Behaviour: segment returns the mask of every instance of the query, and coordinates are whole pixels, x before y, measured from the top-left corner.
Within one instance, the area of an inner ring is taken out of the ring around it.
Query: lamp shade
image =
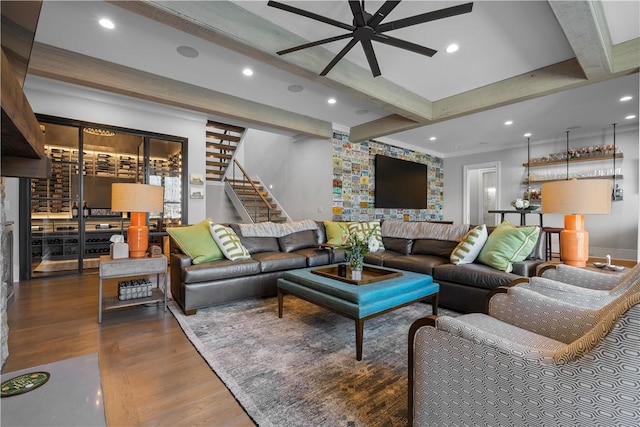
[[[137,183],[113,183],[112,187],[111,210],[117,212],[163,212],[164,187]]]
[[[542,184],[542,213],[581,214],[609,214],[611,211],[611,181],[607,179],[593,179],[579,180],[574,179],[570,180],[550,182]]]

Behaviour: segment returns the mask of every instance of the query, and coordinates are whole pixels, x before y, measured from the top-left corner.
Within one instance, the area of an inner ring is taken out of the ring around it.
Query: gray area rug
[[[283,320],[277,317],[277,298],[253,299],[198,310],[196,315],[186,317],[172,301],[170,309],[196,348],[256,423],[261,426],[407,426],[407,343],[409,327],[416,319],[431,314],[431,305],[422,303],[416,303],[365,322],[364,334],[363,361],[355,360],[355,327],[353,321],[291,296],[286,296]],[[441,309],[439,314],[456,315],[456,313]]]

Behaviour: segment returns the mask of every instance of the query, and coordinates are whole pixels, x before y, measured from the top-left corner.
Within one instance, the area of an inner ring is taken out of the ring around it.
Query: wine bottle
[[[78,207],[76,202],[74,200],[72,208],[72,218],[77,218],[78,216]]]

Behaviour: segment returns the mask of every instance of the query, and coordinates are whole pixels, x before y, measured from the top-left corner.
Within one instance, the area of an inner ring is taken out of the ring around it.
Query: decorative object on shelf
[[[349,264],[351,268],[351,276],[352,280],[360,280],[363,266],[364,257],[367,253],[377,251],[379,248],[379,243],[374,234],[375,229],[370,229],[367,233],[361,232],[350,233],[347,245],[345,249],[346,260]]]
[[[135,258],[145,257],[148,245],[148,228],[146,224],[146,213],[163,211],[164,187],[138,183],[112,183],[112,193],[111,210],[121,212],[130,212],[130,225],[127,231],[127,242],[129,246],[129,251],[130,257]]]
[[[584,214],[609,214],[611,210],[611,181],[606,179],[586,180],[579,180],[573,179],[569,180],[552,182],[542,184],[542,191],[544,195],[542,202],[542,213],[564,213],[564,229],[560,234],[561,258],[565,264],[585,268],[588,257],[588,234],[584,227]]]
[[[145,279],[130,280],[118,282],[118,300],[129,300],[133,299],[144,298],[152,296],[152,284],[150,280],[145,278]]]
[[[515,209],[520,211],[523,210],[534,210],[538,208],[538,206],[536,206],[530,205],[530,201],[526,199],[522,199],[518,198],[518,199],[512,201],[511,204]]]
[[[82,132],[92,135],[104,137],[112,137],[116,135],[114,131],[98,128],[85,127]]]
[[[528,205],[528,201],[531,200],[531,182],[530,165],[531,161],[530,150],[530,137],[527,137],[527,171],[526,169],[527,177],[527,188],[525,191],[523,198],[527,201],[527,205]],[[517,205],[516,208],[518,209]],[[513,201],[512,204],[513,206]]]

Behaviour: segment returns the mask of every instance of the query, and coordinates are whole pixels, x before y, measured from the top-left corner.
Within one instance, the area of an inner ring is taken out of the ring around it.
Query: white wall
[[[617,166],[621,167],[624,178],[620,183],[624,191],[624,201],[612,202],[612,215],[586,215],[585,225],[590,237],[590,251],[592,256],[603,256],[610,253],[614,258],[631,259],[638,259],[639,210],[640,205],[638,168],[639,160],[639,135],[637,126],[626,127],[618,126],[616,134],[616,143],[625,158],[616,160]],[[510,209],[510,201],[522,196],[525,189],[524,185],[518,185],[526,175],[526,168],[521,165],[527,161],[526,140],[512,149],[454,157],[444,158],[444,219],[462,222],[463,165],[478,164],[493,161],[500,161],[502,169],[499,186],[501,205],[499,209]],[[608,129],[603,134],[586,137],[574,137],[570,135],[570,148],[578,148],[612,143],[612,130]],[[554,142],[539,145],[532,141],[531,150],[531,158],[547,156],[551,153],[566,152],[566,141],[564,135]],[[543,217],[545,226],[563,227],[563,214],[548,214]],[[570,165],[570,171],[577,167],[587,167],[600,168],[606,166],[599,162]],[[539,169],[531,167],[531,174],[535,175]],[[537,216],[529,221],[537,222]],[[612,161],[606,165],[612,166]]]
[[[263,184],[267,186],[292,220],[306,219],[327,220],[331,219],[332,193],[332,150],[331,141],[314,138],[296,138],[255,130],[247,130],[238,156],[248,174],[253,177],[258,176]]]

